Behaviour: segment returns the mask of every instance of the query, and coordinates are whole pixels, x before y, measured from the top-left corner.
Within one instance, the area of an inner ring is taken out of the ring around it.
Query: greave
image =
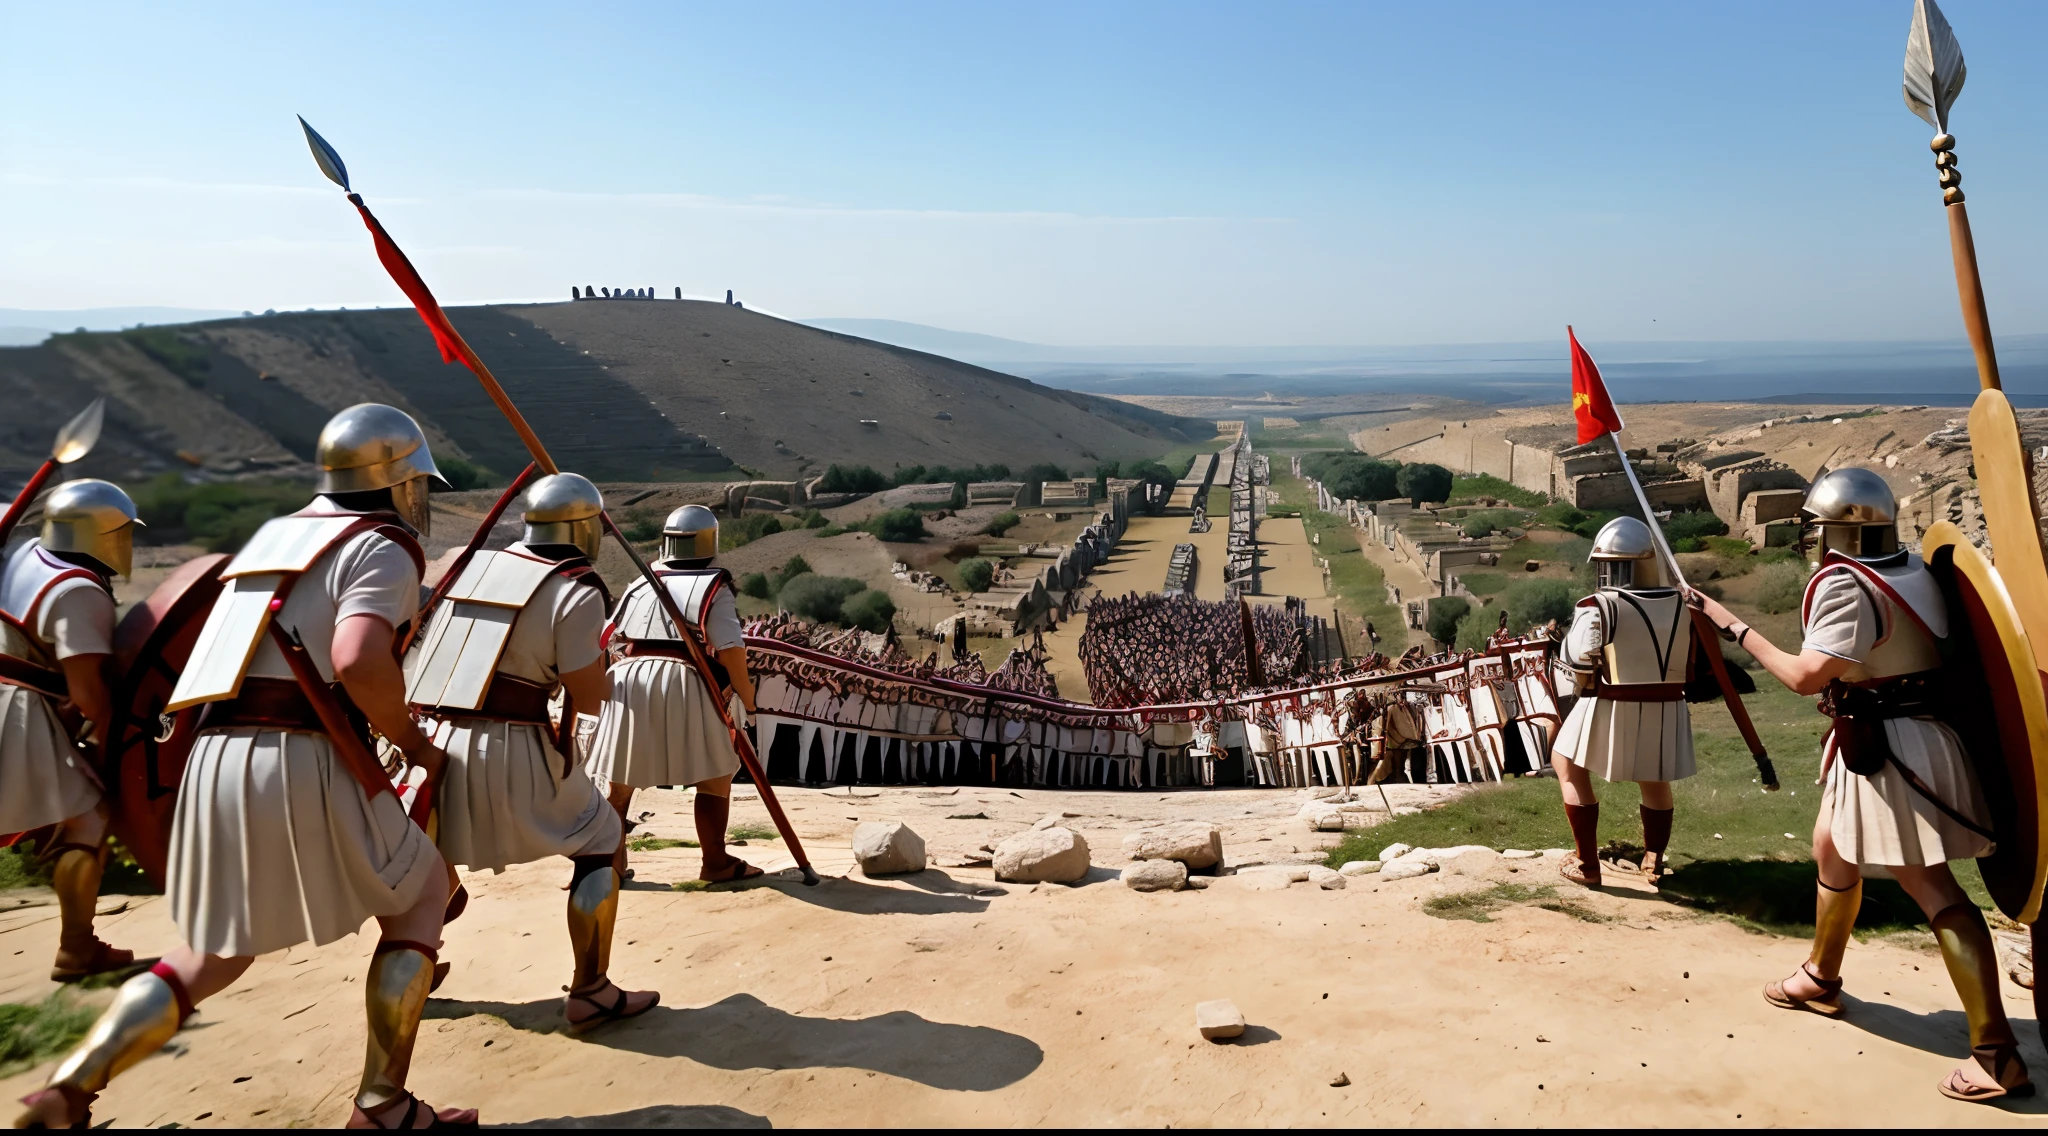
[[[609,856],[574,857],[575,869],[567,906],[567,921],[574,963],[574,973],[570,989],[572,993],[592,991],[606,980],[619,894],[619,878]]]
[[[1859,878],[1852,886],[1837,890],[1822,882],[1817,882],[1815,928],[1813,945],[1809,960],[1815,974],[1829,980],[1840,977],[1843,958],[1860,910],[1864,882]]]
[[[95,941],[94,928],[95,911],[103,870],[101,850],[77,844],[64,845],[56,857],[52,882],[60,908],[60,944],[66,948],[89,950]]]
[[[728,858],[726,850],[726,834],[731,804],[729,797],[714,796],[699,790],[694,796],[693,809],[695,825],[703,858],[703,870],[707,875],[724,867]]]
[[[174,974],[160,973],[161,968],[129,978],[118,990],[114,1001],[50,1077],[50,1087],[67,1089],[89,1100],[122,1072],[156,1051],[173,1037],[189,1010]]]
[[[1564,807],[1575,845],[1576,854],[1582,867],[1592,870],[1597,868],[1599,803],[1587,805],[1564,804]]]
[[[1675,809],[1655,809],[1645,806],[1639,806],[1646,852],[1656,853],[1661,859],[1668,847],[1673,827]]]
[[[1981,911],[1967,901],[1954,904],[1933,916],[1930,922],[1946,965],[1967,1015],[1973,1056],[1990,1075],[2009,1088],[2029,1081],[2018,1055],[2017,1041],[2000,1000],[1995,946]]]
[[[372,959],[365,983],[367,1034],[364,1073],[354,1103],[367,1113],[402,1098],[421,1016],[430,990],[437,952],[421,943],[398,940],[380,942]]]

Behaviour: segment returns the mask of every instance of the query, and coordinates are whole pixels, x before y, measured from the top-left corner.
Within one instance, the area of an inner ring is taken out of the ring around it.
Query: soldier
[[[130,574],[134,526],[140,525],[134,504],[120,488],[103,480],[83,479],[60,484],[46,501],[40,537],[24,543],[0,568],[0,832],[37,833],[43,859],[54,861],[53,882],[59,901],[60,939],[51,974],[54,981],[74,981],[133,963],[133,953],[99,941],[92,927],[104,864],[109,815],[99,783],[78,746],[106,740],[113,710],[103,669],[111,654],[116,608],[109,579]],[[75,738],[66,721],[80,719]]]
[[[349,1127],[410,1127],[423,1122],[474,1125],[474,1110],[430,1109],[404,1089],[422,1008],[433,980],[448,889],[448,870],[430,838],[409,818],[352,721],[366,720],[435,784],[447,758],[419,729],[407,711],[393,643],[420,603],[421,535],[428,528],[427,483],[441,480],[418,424],[394,407],[365,403],[336,414],[317,439],[318,494],[305,510],[267,523],[223,571],[226,589],[213,607],[168,707],[206,705],[179,790],[171,841],[166,899],[185,943],[120,988],[112,1004],[27,1104],[20,1124],[58,1127],[85,1120],[96,1094],[117,1074],[168,1042],[198,1003],[232,984],[257,955],[352,934],[374,915],[382,931],[364,986],[368,1026],[365,1066]]]
[[[1588,771],[1608,780],[1640,783],[1645,875],[1653,884],[1662,877],[1675,812],[1670,782],[1692,776],[1696,768],[1684,686],[1692,648],[1691,621],[1685,599],[1666,578],[1648,525],[1632,517],[1619,517],[1599,530],[1589,559],[1598,567],[1599,590],[1579,603],[1560,655],[1573,669],[1584,694],[1560,725],[1552,756],[1576,850],[1576,860],[1560,867],[1566,879],[1592,887],[1600,886],[1597,828],[1599,808]]]
[[[1797,654],[1783,651],[1704,594],[1693,597],[1717,627],[1796,693],[1821,696],[1821,710],[1836,719],[1823,746],[1823,797],[1813,832],[1813,855],[1818,867],[1816,930],[1810,957],[1789,978],[1766,985],[1763,996],[1775,1006],[1835,1016],[1842,1014],[1840,965],[1858,913],[1864,875],[1890,874],[1919,905],[1929,920],[1969,1021],[1972,1056],[1937,1087],[1944,1095],[1969,1102],[2032,1095],[2033,1089],[2000,998],[1995,948],[1982,914],[1958,884],[1947,862],[1986,856],[1991,850],[1991,818],[1975,773],[1955,732],[1938,720],[1940,643],[1949,633],[1950,614],[1939,585],[1918,556],[1897,545],[1895,496],[1881,477],[1870,470],[1845,467],[1815,481],[1803,509],[1817,526],[1822,561],[1803,598],[1803,642]]]
[[[607,693],[601,640],[608,597],[592,564],[601,540],[602,497],[595,484],[575,473],[559,473],[536,481],[526,492],[524,540],[500,552],[480,552],[467,565],[408,662],[408,700],[429,718],[429,737],[450,755],[437,797],[439,849],[450,864],[502,872],[506,866],[558,855],[570,857],[573,867],[567,914],[575,970],[563,1011],[573,1033],[644,1012],[658,1003],[658,993],[623,991],[606,976],[621,879],[615,865],[624,834],[620,819],[575,757],[578,715],[597,711]],[[564,695],[559,732],[549,721],[549,702],[558,690]],[[517,611],[506,632],[504,612]],[[458,889],[454,915],[467,894]]]
[[[605,636],[623,658],[610,671],[610,690],[591,749],[592,771],[610,784],[609,799],[623,819],[636,787],[694,785],[694,818],[702,853],[701,879],[711,882],[729,882],[761,876],[762,870],[728,854],[725,845],[732,781],[740,762],[713,700],[737,696],[751,717],[755,699],[730,574],[711,564],[718,547],[719,525],[713,512],[699,505],[688,505],[671,512],[663,526],[663,558],[654,568],[690,625],[686,632],[698,638],[725,673],[716,678],[729,685],[729,690],[709,690],[695,671],[673,625],[644,580],[635,582],[621,598]]]

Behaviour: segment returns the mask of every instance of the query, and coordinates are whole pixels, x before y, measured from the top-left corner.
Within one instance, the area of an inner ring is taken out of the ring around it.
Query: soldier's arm
[[[104,676],[104,665],[111,656],[101,653],[72,655],[60,659],[59,663],[67,681],[69,698],[90,725],[89,738],[103,740],[108,736],[111,713],[110,697]]]
[[[717,652],[717,658],[726,671],[732,688],[739,696],[743,705],[750,714],[756,710],[756,693],[748,667],[745,646],[724,648]]]
[[[609,692],[609,681],[604,658],[600,656],[597,660],[577,670],[562,672],[559,676],[579,714],[597,715]]]
[[[390,623],[380,616],[361,613],[342,619],[336,627],[330,653],[337,677],[350,697],[380,734],[401,750],[410,761],[425,768],[430,777],[438,778],[446,755],[433,746],[411,717],[406,703],[404,675],[393,653],[395,631]]]
[[[1816,695],[1853,665],[1852,661],[1809,648],[1793,653],[1782,650],[1772,643],[1760,632],[1748,626],[1717,601],[1699,592],[1692,592],[1693,596],[1717,628],[1733,633],[1737,643],[1771,674],[1799,695]]]

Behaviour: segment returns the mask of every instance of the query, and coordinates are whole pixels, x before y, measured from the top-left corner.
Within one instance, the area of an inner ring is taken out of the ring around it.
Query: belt
[[[68,683],[62,671],[41,667],[17,657],[0,654],[0,684],[22,687],[60,700],[68,697]]]
[[[656,657],[694,663],[694,659],[680,640],[662,640],[626,639],[618,648],[619,655],[626,658]],[[729,690],[731,685],[730,675],[713,653],[707,651],[705,656],[709,665],[712,679],[721,691]]]
[[[1889,678],[1870,684],[1854,684],[1836,680],[1823,690],[1818,709],[1821,713],[1832,718],[1850,717],[1858,719],[1881,720],[1938,715],[1942,708],[1941,671],[1926,671]]]
[[[420,711],[445,721],[463,718],[480,719],[537,725],[549,731],[554,727],[548,712],[552,688],[502,673],[495,673],[492,678],[481,706],[474,709],[439,706],[420,706]]]
[[[1685,697],[1685,683],[1610,684],[1596,679],[1592,697],[1615,702],[1663,702],[1682,701]]]
[[[309,699],[295,680],[257,677],[252,676],[244,679],[238,694],[232,699],[205,704],[198,726],[200,732],[253,727],[326,735],[327,731]],[[336,683],[331,688],[347,713],[359,739],[367,746],[369,742],[367,724],[341,687]]]

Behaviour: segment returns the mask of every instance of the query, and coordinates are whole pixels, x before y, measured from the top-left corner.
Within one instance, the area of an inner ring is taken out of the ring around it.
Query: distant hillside
[[[450,309],[450,317],[495,372],[562,465],[603,479],[643,481],[718,475],[736,464],[772,477],[788,477],[838,461],[876,465],[1052,462],[1072,466],[1155,455],[1211,433],[1208,424],[1090,395],[1055,390],[998,372],[715,303],[688,301],[595,301]],[[423,325],[410,309],[279,314],[118,332],[61,334],[38,346],[0,349],[0,470],[14,475],[39,459],[58,424],[97,393],[109,397],[108,437],[83,472],[125,476],[198,465],[221,472],[303,468],[320,425],[333,410],[362,400],[390,401],[419,417],[439,447],[508,475],[527,460],[516,438],[463,368],[442,365]]]

